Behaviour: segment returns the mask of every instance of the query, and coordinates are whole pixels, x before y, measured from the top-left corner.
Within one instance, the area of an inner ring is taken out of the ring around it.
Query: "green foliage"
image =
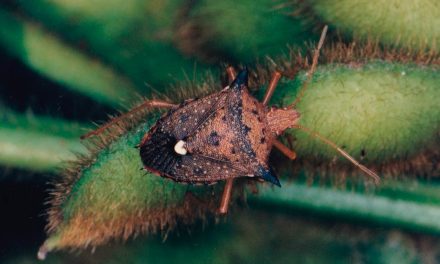
[[[180,43],[183,49],[205,58],[212,59],[213,54],[220,54],[223,61],[225,57],[239,63],[254,63],[259,60],[263,60],[267,56],[274,56],[288,53],[288,46],[302,47],[307,42],[317,37],[310,33],[311,25],[305,21],[292,16],[297,10],[294,5],[288,5],[282,1],[261,0],[257,1],[224,1],[204,0],[197,1],[188,13],[188,19],[182,27]]]
[[[0,9],[0,44],[7,49],[9,53],[18,58],[39,73],[64,85],[65,87],[86,95],[98,101],[117,107],[123,102],[131,101],[136,98],[136,93],[130,81],[120,77],[112,70],[94,59],[67,45],[60,39],[35,24],[20,18],[14,16]]]
[[[338,65],[329,65],[318,68],[314,80],[298,108],[303,115],[301,123],[336,141],[338,144],[347,146],[348,151],[355,153],[364,148],[370,162],[378,163],[406,157],[422,152],[433,145],[440,123],[438,111],[434,110],[438,100],[437,70],[428,68],[421,69],[412,65],[396,64],[384,62],[373,62],[354,68]],[[70,193],[59,206],[62,222],[56,225],[55,237],[63,237],[66,228],[67,234],[76,228],[78,221],[96,231],[101,226],[111,226],[116,222],[113,230],[120,228],[121,222],[114,219],[131,219],[137,215],[154,215],[154,211],[178,207],[183,204],[187,187],[139,170],[141,162],[138,150],[134,148],[158,117],[151,117],[134,129],[104,148],[98,151],[90,165],[83,165],[79,172],[75,171],[77,179],[66,189],[56,190],[60,193]],[[286,209],[290,205],[323,213],[331,212],[344,217],[358,217],[366,220],[431,231],[440,232],[440,228],[436,220],[440,213],[437,204],[429,205],[412,201],[403,202],[385,197],[370,197],[361,193],[353,194],[345,192],[300,185],[292,185],[268,192],[263,192],[256,200],[268,201]],[[298,142],[296,149],[300,156],[319,156],[319,160],[326,160],[330,163],[336,154],[321,143],[307,135],[302,138],[297,134]],[[280,88],[279,101],[292,102],[303,75],[297,80],[284,80]],[[61,248],[71,243],[76,246],[81,246],[82,240],[94,244],[94,236],[84,231],[79,242],[54,242],[54,248]],[[194,189],[209,200],[212,188],[200,187]],[[132,230],[136,230],[141,224],[134,220],[125,220]],[[160,219],[159,226],[169,226],[169,219]],[[154,225],[156,220],[141,218],[144,223]],[[383,143],[384,131],[391,135],[386,140],[388,144]],[[118,237],[103,231],[102,236]],[[189,217],[196,219],[196,215]]]
[[[301,216],[293,214],[259,210],[250,210],[246,212],[237,212],[228,222],[202,232],[198,230],[191,234],[171,235],[164,243],[158,238],[147,239],[143,238],[131,241],[124,245],[119,244],[106,246],[98,248],[92,253],[84,251],[79,254],[61,253],[56,253],[47,259],[44,263],[87,263],[91,262],[102,263],[174,263],[186,260],[191,263],[350,263],[355,261],[363,263],[417,263],[437,257],[438,244],[430,248],[415,242],[410,235],[397,230],[386,230],[379,228],[371,228],[357,227],[342,223],[336,223],[330,220],[323,221],[309,216]],[[10,257],[5,263],[33,263],[35,256]]]
[[[214,195],[215,188],[204,186],[191,186],[176,183],[143,170],[139,152],[136,147],[158,117],[150,116],[147,120],[109,145],[95,150],[96,154],[88,158],[70,172],[55,191],[50,211],[49,226],[52,231],[49,237],[40,251],[43,256],[49,251],[71,247],[73,248],[99,245],[111,239],[125,239],[140,233],[166,233],[175,228],[178,224],[189,225],[197,222],[204,223],[217,207],[212,207],[213,202],[217,205],[217,199]]]
[[[382,163],[392,160],[407,159],[419,153],[424,149],[435,146],[437,141],[437,133],[440,129],[440,110],[439,106],[440,90],[440,75],[437,67],[419,67],[412,65],[376,61],[355,67],[340,65],[328,65],[318,68],[313,80],[297,107],[301,114],[300,124],[313,130],[330,139],[356,157],[370,163]],[[299,156],[316,157],[329,161],[338,155],[334,150],[307,134],[300,131],[291,130],[297,139],[295,148]],[[294,101],[296,94],[290,91],[295,91],[305,79],[303,73],[296,82],[286,81],[279,87],[280,95],[285,105]]]
[[[74,1],[59,1],[37,0],[37,1],[21,1],[19,6],[32,16],[42,22],[50,30],[58,33],[85,53],[98,58],[107,65],[123,76],[128,77],[142,94],[147,94],[151,91],[145,85],[151,85],[156,89],[164,90],[174,81],[194,77],[201,78],[208,68],[203,64],[180,54],[173,42],[175,37],[174,28],[179,15],[185,7],[183,0],[152,1],[128,0],[123,2],[114,0],[110,1],[102,0],[92,2],[84,0]],[[111,87],[118,87],[116,84]]]
[[[398,227],[422,232],[440,234],[440,223],[436,220],[440,217],[439,188],[438,184],[432,184],[431,188],[435,195],[425,193],[426,187],[424,182],[410,181],[400,184],[400,188],[405,187],[405,192],[397,192],[398,188],[394,187],[392,182],[383,183],[378,189],[376,194],[366,194],[364,190],[360,192],[334,189],[316,186],[309,186],[302,184],[283,184],[282,190],[272,190],[262,187],[259,196],[251,197],[250,202],[263,207],[269,210],[285,212],[290,209],[294,212],[300,209],[327,217],[340,217],[354,221],[366,221],[379,224]]]
[[[132,132],[125,135],[101,151],[96,157],[96,161],[91,166],[86,168],[78,175],[78,179],[72,187],[71,193],[67,200],[62,204],[63,218],[68,222],[70,218],[78,212],[101,214],[99,218],[103,221],[113,217],[113,213],[128,214],[152,208],[163,208],[173,205],[182,201],[187,187],[143,171],[139,154],[139,150],[135,147],[141,140],[143,136],[149,129],[154,119],[150,119]],[[109,215],[101,215],[108,213]]]
[[[312,9],[322,20],[341,32],[351,36],[378,41],[383,44],[393,45],[403,47],[417,52],[425,49],[429,49],[436,53],[439,53],[440,43],[440,32],[438,29],[440,26],[440,3],[435,0],[408,1],[390,0],[357,1],[349,0],[335,1],[321,0],[314,0],[309,2]]]
[[[71,123],[61,120],[29,114],[27,115],[19,114],[9,110],[2,108],[0,112],[0,164],[7,166],[28,169],[33,171],[48,172],[59,172],[63,162],[75,159],[75,153],[86,153],[86,149],[79,141],[79,137],[82,132],[80,125]]]

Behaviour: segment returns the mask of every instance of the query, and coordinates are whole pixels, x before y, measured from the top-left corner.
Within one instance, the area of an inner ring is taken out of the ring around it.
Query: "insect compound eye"
[[[174,149],[174,150],[177,154],[181,155],[185,155],[187,154],[187,150],[184,147],[186,143],[185,141],[181,140],[180,140],[175,144]]]

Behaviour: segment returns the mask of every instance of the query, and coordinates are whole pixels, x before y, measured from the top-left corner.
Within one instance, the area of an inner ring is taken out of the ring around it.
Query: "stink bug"
[[[178,182],[210,184],[222,180],[227,180],[221,201],[219,212],[223,214],[227,212],[234,179],[240,177],[253,177],[281,186],[279,181],[268,163],[268,158],[273,146],[291,159],[295,159],[296,154],[278,141],[277,137],[289,128],[297,128],[305,131],[332,147],[378,182],[379,178],[376,174],[359,163],[347,153],[327,139],[312,131],[297,124],[300,115],[294,107],[301,97],[310,80],[318,61],[319,51],[322,46],[327,28],[325,27],[318,45],[315,51],[312,65],[308,73],[308,77],[297,100],[289,106],[284,108],[268,107],[267,105],[281,77],[281,73],[275,71],[261,103],[248,92],[248,70],[243,70],[236,77],[233,68],[228,68],[228,73],[231,83],[222,90],[199,99],[188,100],[178,106],[164,101],[154,100],[145,102],[128,113],[129,114],[147,107],[170,108],[145,135],[139,144],[140,154],[144,169],[160,176],[168,178]],[[114,120],[108,124],[86,135],[97,134],[126,115]]]

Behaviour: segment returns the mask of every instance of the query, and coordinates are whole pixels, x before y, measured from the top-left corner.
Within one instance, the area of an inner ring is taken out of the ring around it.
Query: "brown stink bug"
[[[145,170],[178,182],[208,184],[223,180],[227,180],[218,212],[223,214],[227,212],[234,179],[240,177],[253,177],[281,186],[279,181],[268,163],[269,154],[274,146],[291,159],[295,159],[296,154],[278,141],[277,137],[289,128],[298,128],[304,130],[332,147],[377,181],[379,177],[373,172],[362,165],[332,142],[316,133],[298,125],[300,115],[294,107],[302,95],[316,67],[320,49],[323,43],[326,30],[325,28],[313,58],[313,62],[308,74],[308,78],[302,89],[298,98],[292,105],[283,108],[269,107],[267,105],[281,76],[280,72],[275,72],[270,82],[262,102],[253,97],[248,90],[248,70],[243,70],[236,77],[233,68],[228,68],[228,73],[231,83],[222,90],[202,98],[193,100],[188,100],[179,105],[157,100],[147,101],[130,112],[147,107],[171,108],[145,135],[139,145],[141,159]],[[109,125],[105,126],[86,135],[96,134]]]

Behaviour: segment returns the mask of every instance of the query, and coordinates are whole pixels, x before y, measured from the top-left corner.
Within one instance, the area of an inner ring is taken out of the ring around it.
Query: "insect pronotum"
[[[316,68],[320,50],[323,44],[327,29],[327,25],[323,31],[319,42],[314,52],[312,64],[307,74],[307,78],[297,98],[291,105],[281,108],[271,107],[267,105],[276,88],[278,82],[282,75],[279,71],[274,73],[261,103],[248,92],[248,75],[247,70],[243,70],[236,76],[234,68],[228,67],[227,72],[231,83],[220,91],[199,99],[188,100],[179,105],[159,100],[149,100],[136,107],[129,112],[112,120],[96,130],[87,134],[82,138],[99,134],[113,124],[144,108],[165,108],[169,109],[144,136],[139,145],[141,159],[146,170],[158,175],[179,182],[210,184],[222,180],[226,181],[219,208],[219,214],[226,214],[232,192],[234,179],[240,177],[251,177],[267,181],[280,186],[280,182],[268,163],[268,158],[272,148],[275,147],[292,160],[296,158],[296,153],[282,144],[276,138],[289,128],[296,128],[304,131],[327,144],[333,148],[372,178],[377,184],[380,179],[375,173],[359,163],[351,156],[334,143],[315,132],[298,124],[300,114],[294,107],[300,100],[309,83]]]

